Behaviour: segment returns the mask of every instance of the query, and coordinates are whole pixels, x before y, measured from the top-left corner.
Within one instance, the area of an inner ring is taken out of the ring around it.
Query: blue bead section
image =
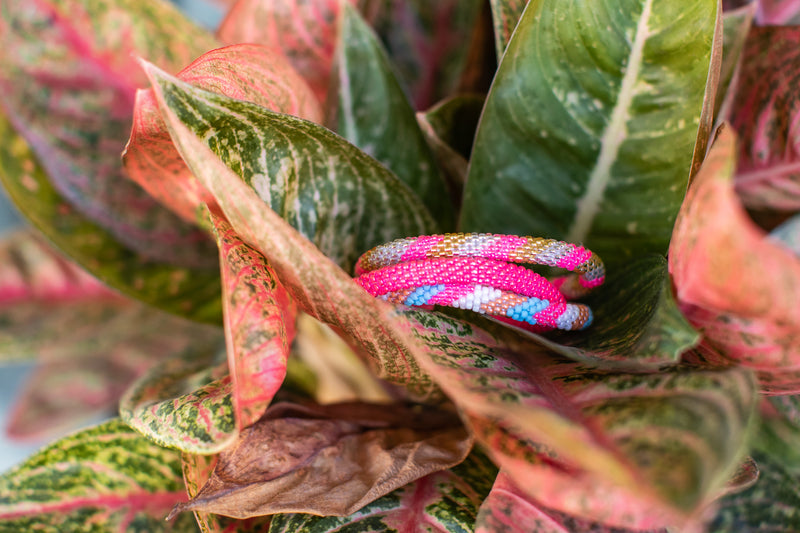
[[[521,322],[525,322],[535,326],[537,323],[533,316],[546,308],[551,303],[547,300],[542,300],[531,296],[527,301],[507,310],[506,314],[508,317]]]
[[[581,329],[585,329],[591,325],[593,321],[593,314],[589,308],[588,313],[588,318],[587,320]]]
[[[426,305],[430,299],[446,288],[444,284],[440,284],[438,285],[427,285],[421,286],[416,289],[410,294],[408,296],[404,302],[405,305],[412,306],[417,306]]]

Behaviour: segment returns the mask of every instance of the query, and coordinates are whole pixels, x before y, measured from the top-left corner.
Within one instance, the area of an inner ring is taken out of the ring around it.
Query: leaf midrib
[[[617,100],[601,139],[601,149],[596,163],[590,175],[584,195],[578,200],[575,217],[566,237],[567,242],[584,243],[600,210],[600,206],[611,178],[611,168],[616,160],[627,133],[627,122],[635,94],[635,86],[639,76],[643,59],[644,46],[649,36],[648,25],[652,10],[653,0],[646,0],[637,28]]]

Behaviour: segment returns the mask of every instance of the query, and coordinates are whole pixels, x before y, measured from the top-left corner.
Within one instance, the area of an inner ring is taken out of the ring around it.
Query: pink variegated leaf
[[[745,205],[752,208],[791,211],[800,210],[800,83],[800,26],[781,27],[753,27],[749,34],[743,52],[736,96],[730,108],[730,121],[740,140],[738,151],[738,166],[735,178],[736,189]]]
[[[222,272],[225,325],[228,349],[228,361],[233,383],[233,402],[237,429],[241,429],[252,424],[260,418],[284,380],[290,348],[295,334],[296,307],[285,289],[278,280],[263,255],[244,243],[221,214],[212,212],[211,215],[219,247]]]
[[[687,318],[703,335],[707,350],[716,351],[721,358],[754,369],[758,375],[762,391],[768,394],[789,394],[800,392],[800,317],[797,313],[797,303],[800,299],[800,260],[782,246],[773,242],[751,221],[734,193],[732,180],[736,156],[734,135],[729,128],[723,126],[701,170],[689,191],[676,223],[669,254],[670,271],[673,277],[678,301]]]
[[[320,102],[326,101],[337,30],[337,21],[341,0],[314,0],[310,1],[288,0],[239,0],[231,9],[218,29],[217,36],[225,44],[256,43],[267,46],[276,54],[282,53],[305,80]]]
[[[756,14],[756,20],[759,25],[793,25],[800,24],[800,3],[796,0],[755,0],[755,3],[758,7]]]
[[[492,14],[495,38],[495,45],[498,62],[500,61],[513,32],[527,4],[527,0],[490,0]]]
[[[316,122],[322,122],[322,112],[319,103],[304,80],[298,75],[284,57],[263,46],[244,43],[207,52],[177,74],[177,78],[202,88],[237,99],[249,101],[278,112],[294,115]],[[197,222],[198,208],[214,200],[194,178],[172,143],[164,122],[159,113],[152,89],[137,91],[133,126],[123,159],[128,175],[152,196],[190,222]]]

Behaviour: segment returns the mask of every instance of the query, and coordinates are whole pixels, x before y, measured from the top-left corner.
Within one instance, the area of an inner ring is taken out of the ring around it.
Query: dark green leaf
[[[377,37],[353,7],[344,2],[333,78],[336,82],[336,98],[332,103],[328,124],[349,141],[382,163],[416,193],[444,230],[454,230],[454,212],[443,177],[417,123],[415,114],[392,70],[390,62]]]
[[[497,72],[476,137],[461,213],[462,230],[546,236],[587,245],[613,267],[645,252],[665,253],[697,151],[701,158],[710,124],[718,65],[712,59],[723,43],[715,38],[718,0],[685,0],[666,2],[631,0],[621,3],[598,3],[579,0],[532,0],[523,14]]]

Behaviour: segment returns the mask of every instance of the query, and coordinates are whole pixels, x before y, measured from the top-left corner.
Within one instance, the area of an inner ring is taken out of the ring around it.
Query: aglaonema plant
[[[11,436],[57,439],[0,478],[0,531],[521,531],[750,531],[799,529],[800,359],[800,268],[797,134],[800,1],[720,2],[716,0],[490,0],[386,0],[237,0],[213,35],[157,0],[0,0],[0,180],[32,228],[4,238],[0,250],[0,360],[34,359],[36,367],[9,419]],[[406,307],[374,298],[353,281],[355,260],[370,248],[397,238],[454,231],[542,236],[584,244],[605,259],[608,280],[584,299],[594,312],[594,324],[579,332],[529,333],[468,311]],[[60,437],[110,409],[118,412],[110,421]]]

